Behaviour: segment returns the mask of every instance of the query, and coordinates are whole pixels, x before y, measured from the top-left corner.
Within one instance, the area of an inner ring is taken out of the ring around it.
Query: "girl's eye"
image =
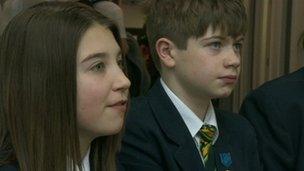
[[[105,68],[105,64],[103,63],[99,63],[95,65],[90,69],[95,72],[100,72],[104,70]]]
[[[117,60],[117,62],[118,66],[122,69],[124,69],[124,66],[123,61],[124,60],[121,59]]]

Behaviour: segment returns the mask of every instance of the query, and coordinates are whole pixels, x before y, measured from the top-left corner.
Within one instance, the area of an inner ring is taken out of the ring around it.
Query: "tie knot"
[[[203,141],[203,142],[208,143],[212,142],[213,138],[214,139],[216,131],[216,127],[212,125],[211,125],[206,124],[202,126],[199,132],[201,137]]]

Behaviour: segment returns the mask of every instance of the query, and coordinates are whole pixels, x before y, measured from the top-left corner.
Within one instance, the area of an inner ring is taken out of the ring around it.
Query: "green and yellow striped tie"
[[[215,138],[216,128],[215,126],[211,125],[203,125],[200,130],[199,132],[201,137],[200,140],[201,147],[200,145],[200,147],[201,153],[203,157],[204,163],[206,164],[208,160],[208,157],[213,140]]]

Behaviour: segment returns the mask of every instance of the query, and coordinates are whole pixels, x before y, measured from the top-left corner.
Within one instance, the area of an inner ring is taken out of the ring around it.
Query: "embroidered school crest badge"
[[[220,155],[219,153],[221,162],[226,168],[227,166],[227,168],[231,166],[232,162],[231,154],[229,152],[227,153],[220,153]]]

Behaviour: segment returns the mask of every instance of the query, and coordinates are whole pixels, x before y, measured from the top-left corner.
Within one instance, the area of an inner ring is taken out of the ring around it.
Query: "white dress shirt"
[[[200,138],[198,134],[199,131],[202,126],[202,125],[207,124],[215,126],[217,131],[216,132],[215,137],[213,141],[213,145],[215,143],[219,135],[217,121],[214,109],[212,104],[211,101],[208,107],[204,120],[204,122],[178,97],[170,89],[162,79],[160,79],[161,84],[163,87],[166,93],[169,97],[178,111],[186,125],[192,137],[201,156],[202,161],[203,163],[202,153],[201,155],[200,149],[200,144],[199,140]]]
[[[90,171],[90,163],[89,159],[90,151],[90,147],[87,152],[82,161],[81,168],[82,166],[82,171]],[[79,171],[79,169],[76,165],[76,170]],[[67,170],[71,170],[73,169],[69,169]]]
[[[82,162],[82,170],[85,171],[90,171],[90,165],[89,158],[90,152],[90,148],[89,148]]]

